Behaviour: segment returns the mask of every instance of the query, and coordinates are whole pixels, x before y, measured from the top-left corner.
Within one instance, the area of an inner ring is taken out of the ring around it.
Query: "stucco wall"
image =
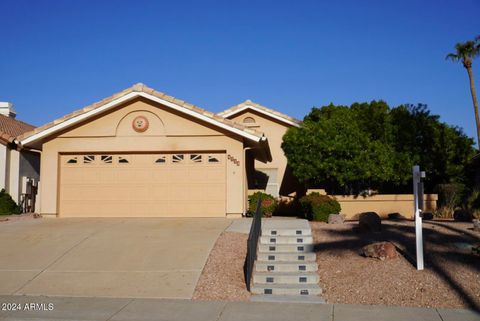
[[[7,153],[8,161],[8,188],[7,190],[13,199],[17,204],[20,202],[20,190],[21,186],[20,183],[20,173],[19,169],[20,157],[20,153],[16,150],[8,149]]]
[[[5,145],[0,144],[0,189],[5,189],[10,195],[14,201],[18,204],[20,203],[21,187],[21,173],[20,169],[21,159],[21,152],[12,149]]]
[[[185,115],[173,112],[165,107],[142,99],[138,99],[116,109],[116,110],[63,133],[43,144],[43,150],[41,160],[42,181],[41,186],[41,213],[45,215],[56,215],[58,203],[58,161],[60,153],[109,152],[126,152],[124,153],[175,151],[181,152],[196,151],[222,151],[240,161],[240,166],[229,160],[226,165],[226,214],[241,214],[244,210],[244,182],[243,141],[239,138],[219,131],[211,125],[201,124]],[[132,130],[131,121],[135,116],[140,114],[147,117],[151,127],[144,133],[138,133]]]
[[[20,162],[19,167],[20,177],[34,178],[37,182],[40,178],[40,157],[39,153],[24,150],[20,152]]]
[[[2,189],[6,189],[7,185],[7,168],[8,170],[7,161],[7,146],[2,144],[0,144],[0,190]]]
[[[277,174],[278,189],[280,194],[287,195],[295,191],[296,186],[291,177],[287,177],[289,173],[286,173],[287,164],[287,160],[281,147],[283,136],[288,129],[289,126],[265,115],[251,110],[247,110],[228,118],[230,118],[236,122],[244,124],[243,121],[246,117],[252,117],[256,122],[250,127],[264,133],[268,139],[272,157],[272,161],[266,164],[255,160],[255,168],[260,170],[265,169],[278,169]],[[255,189],[259,187],[250,185],[248,189]]]
[[[341,205],[341,213],[346,215],[347,219],[357,219],[360,213],[372,211],[378,213],[380,216],[385,218],[390,213],[399,213],[407,218],[413,218],[413,195],[397,194],[383,194],[366,197],[358,196],[351,196],[333,195]],[[431,211],[436,209],[436,202],[438,198],[437,194],[426,194],[424,198],[424,211]]]

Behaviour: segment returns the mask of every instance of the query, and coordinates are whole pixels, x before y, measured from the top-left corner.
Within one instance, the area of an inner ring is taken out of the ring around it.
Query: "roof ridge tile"
[[[31,130],[31,131],[23,133],[17,137],[20,140],[24,140],[29,137],[66,121],[80,115],[96,109],[130,93],[135,92],[142,92],[180,106],[196,113],[202,115],[231,127],[245,132],[260,138],[263,137],[262,133],[256,130],[254,130],[225,118],[218,114],[206,110],[202,108],[161,92],[149,87],[142,83],[137,83],[130,87],[94,103],[84,107],[44,125]]]
[[[301,121],[295,118],[285,114],[273,109],[267,107],[253,101],[249,99],[246,100],[238,104],[226,109],[225,110],[218,113],[219,116],[226,117],[223,115],[231,114],[235,114],[235,111],[241,111],[239,110],[243,108],[249,106],[254,107],[277,116],[284,119],[294,123],[299,124],[301,123]]]

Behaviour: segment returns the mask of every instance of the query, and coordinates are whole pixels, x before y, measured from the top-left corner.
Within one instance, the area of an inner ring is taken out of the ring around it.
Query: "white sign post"
[[[416,233],[416,254],[417,270],[424,270],[423,244],[423,240],[422,219],[421,213],[423,208],[423,184],[420,180],[425,177],[425,172],[421,172],[419,165],[414,165],[413,168],[413,181],[414,203],[415,231]]]

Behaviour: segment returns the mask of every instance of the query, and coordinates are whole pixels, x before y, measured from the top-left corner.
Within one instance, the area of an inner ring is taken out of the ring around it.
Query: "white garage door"
[[[59,212],[61,217],[223,217],[226,212],[226,174],[224,153],[176,153],[154,154],[86,154],[79,155],[60,155],[60,167]]]

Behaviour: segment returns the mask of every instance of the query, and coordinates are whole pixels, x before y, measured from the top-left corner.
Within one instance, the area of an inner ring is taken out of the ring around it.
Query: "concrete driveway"
[[[202,218],[196,219],[160,219],[156,218],[120,219],[75,219],[42,219],[0,223],[0,294],[31,295],[112,297],[147,298],[191,298],[195,287],[210,251],[219,235],[230,224],[231,220]]]

